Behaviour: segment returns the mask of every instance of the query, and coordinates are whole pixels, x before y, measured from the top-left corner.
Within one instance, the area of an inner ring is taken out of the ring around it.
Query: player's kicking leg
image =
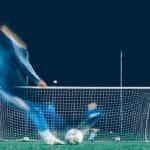
[[[22,110],[28,113],[27,114],[27,115],[32,121],[37,128],[39,132],[40,137],[41,137],[44,142],[44,143],[52,145],[57,144],[64,144],[64,142],[60,140],[53,135],[51,133],[49,130],[48,126],[43,114],[38,110],[34,107],[31,106],[33,105],[30,105],[22,100],[21,98],[12,96],[1,89],[0,88],[0,92],[1,100],[3,100],[5,102],[12,104]]]
[[[49,125],[49,128],[55,132],[55,130],[59,131],[57,130],[61,131],[67,128],[67,124],[66,122],[60,114],[56,111],[54,103],[50,103],[52,104],[45,104],[47,105],[43,104],[38,104],[37,106],[41,109],[44,114],[44,115],[47,119],[49,122],[48,121]]]
[[[27,114],[29,119],[30,118],[34,124],[38,129],[39,134],[43,141],[47,144],[53,145],[54,144],[64,144],[64,142],[55,137],[50,131],[47,123],[45,119],[44,114],[40,107],[39,107],[32,103],[27,101],[27,103],[30,107],[31,109]]]

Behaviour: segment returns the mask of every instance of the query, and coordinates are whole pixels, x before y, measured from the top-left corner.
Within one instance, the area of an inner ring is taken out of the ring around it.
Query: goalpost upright
[[[121,124],[120,122],[121,128],[121,133],[122,135],[123,123],[123,94],[122,90],[123,84],[123,53],[121,49],[120,54],[120,116]]]
[[[123,56],[123,52],[121,49],[120,54],[120,122],[121,120],[120,126],[121,130],[120,128],[121,135],[123,132],[123,116],[124,118],[123,113],[123,60],[124,54]],[[147,109],[146,116],[145,125],[145,129],[144,138],[145,142],[149,142],[148,137],[148,124],[150,113],[150,104],[149,102]],[[147,86],[145,89],[148,88]]]

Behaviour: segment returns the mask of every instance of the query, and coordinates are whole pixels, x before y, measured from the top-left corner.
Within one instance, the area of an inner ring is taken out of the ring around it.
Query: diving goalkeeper
[[[100,108],[97,107],[97,103],[92,101],[92,103],[91,101],[88,105],[88,110],[85,114],[86,122],[89,127],[89,130],[90,134],[89,139],[90,141],[94,141],[95,137],[96,137],[97,133],[99,130],[99,126],[98,122],[99,122],[103,123],[101,121],[104,117],[105,113],[106,113],[104,109]]]
[[[90,141],[94,141],[95,137],[96,137],[97,133],[99,130],[99,122],[101,125],[102,121],[102,118],[103,120],[106,113],[106,111],[104,109],[100,108],[98,108],[97,103],[93,101],[92,101],[88,103],[88,105],[87,109],[84,114],[83,117],[83,121],[81,121],[81,122],[78,127],[78,128],[83,130],[83,131],[85,135],[88,131],[90,133],[89,138]]]
[[[16,94],[12,92],[12,88],[16,86],[22,86],[26,85],[26,81],[25,79],[27,75],[29,79],[29,80],[35,84],[35,85],[43,87],[46,87],[47,85],[37,74],[34,70],[30,63],[26,58],[28,54],[27,49],[27,47],[24,42],[17,37],[6,25],[2,25],[1,27],[0,25],[0,92],[1,100],[8,103],[8,104],[12,104],[16,107],[26,112],[34,124],[37,128],[40,136],[46,144],[63,144],[63,142],[55,137],[56,136],[52,135],[50,131],[47,123],[43,115],[32,105],[25,100],[14,95]]]

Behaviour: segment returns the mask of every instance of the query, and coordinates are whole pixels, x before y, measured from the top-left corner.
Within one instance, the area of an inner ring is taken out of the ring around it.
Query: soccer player
[[[28,54],[27,49],[27,47],[24,42],[17,37],[17,35],[12,32],[6,25],[2,25],[1,27],[0,25],[0,88],[1,86],[0,91],[1,100],[8,103],[12,104],[18,108],[25,111],[28,115],[36,127],[37,127],[39,134],[45,143],[53,145],[54,144],[63,144],[63,142],[52,135],[48,127],[48,125],[45,119],[43,114],[40,113],[40,110],[37,110],[36,107],[27,101],[14,95],[16,94],[11,91],[13,87],[21,85],[21,86],[26,85],[26,76],[28,76],[29,80],[37,86],[46,87],[47,85],[37,74],[34,70],[30,63],[26,58]]]
[[[97,103],[92,101],[92,103],[91,101],[88,105],[88,109],[86,113],[85,114],[86,123],[89,128],[90,135],[89,138],[90,141],[94,141],[95,137],[96,137],[97,133],[99,130],[99,128],[97,128],[97,123],[103,119],[103,118],[105,114],[105,113],[104,109],[100,108],[97,107]]]

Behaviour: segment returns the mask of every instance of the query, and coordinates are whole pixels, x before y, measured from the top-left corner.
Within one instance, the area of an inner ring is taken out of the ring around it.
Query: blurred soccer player
[[[3,26],[0,26],[0,74],[0,87],[1,85],[0,91],[0,95],[2,98],[2,100],[12,104],[20,109],[24,110],[26,112],[37,128],[39,132],[39,134],[46,144],[63,144],[63,142],[52,135],[49,129],[46,121],[43,114],[42,115],[39,110],[38,112],[36,108],[34,105],[31,105],[26,101],[18,97],[14,96],[15,95],[12,91],[13,87],[21,85],[21,86],[26,85],[26,76],[28,76],[29,80],[34,84],[38,86],[45,87],[48,85],[37,75],[30,63],[26,58],[28,54],[27,47],[25,43],[17,37],[17,35],[12,32],[6,25],[1,25]]]
[[[88,105],[88,111],[86,112],[85,117],[87,121],[88,126],[90,127],[89,130],[90,134],[89,139],[90,141],[94,141],[95,137],[96,137],[97,133],[99,130],[99,128],[97,128],[97,123],[104,117],[105,113],[105,112],[102,108],[98,108],[96,103],[94,102],[90,102]]]
[[[89,138],[90,141],[94,141],[95,137],[96,137],[97,133],[99,130],[99,123],[101,120],[102,119],[103,119],[105,114],[105,110],[101,108],[99,108],[97,107],[97,103],[93,101],[92,101],[88,103],[87,112],[86,110],[83,116],[83,118],[78,127],[78,128],[82,130],[84,134],[87,134],[88,132],[90,133]]]

